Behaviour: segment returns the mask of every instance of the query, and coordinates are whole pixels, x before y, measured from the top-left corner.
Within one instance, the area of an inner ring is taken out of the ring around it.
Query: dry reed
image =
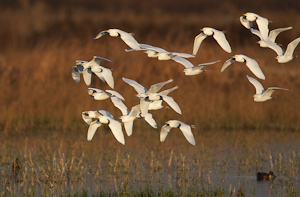
[[[87,95],[87,86],[81,81],[78,85],[71,79],[70,70],[77,59],[89,60],[95,55],[111,59],[114,63],[104,65],[112,68],[117,90],[125,97],[128,108],[138,103],[134,90],[122,81],[121,77],[132,78],[148,88],[151,84],[173,78],[174,82],[167,87],[178,85],[179,89],[171,93],[183,111],[182,117],[171,110],[154,111],[153,115],[159,124],[169,119],[180,119],[201,129],[233,128],[276,129],[283,130],[288,129],[299,130],[300,109],[299,94],[300,79],[299,58],[287,64],[277,64],[274,51],[261,48],[255,43],[258,39],[239,24],[238,17],[246,11],[256,11],[273,21],[269,28],[293,26],[293,30],[281,34],[277,40],[285,46],[291,40],[300,35],[300,17],[294,9],[300,4],[295,2],[295,7],[289,9],[289,14],[283,14],[278,8],[287,8],[278,1],[270,8],[264,3],[257,10],[253,3],[245,6],[226,2],[215,11],[209,11],[201,7],[213,5],[214,0],[204,4],[190,0],[191,7],[177,0],[171,4],[158,1],[156,7],[148,11],[145,10],[150,4],[133,1],[127,1],[114,6],[106,1],[99,4],[92,0],[83,4],[79,1],[74,1],[74,6],[66,7],[68,1],[55,1],[51,3],[36,1],[16,1],[12,3],[4,2],[1,8],[1,35],[0,47],[1,84],[2,92],[0,96],[1,108],[1,126],[4,132],[30,130],[41,128],[81,129],[86,127],[81,118],[81,112],[85,110],[107,109],[117,117],[121,115],[120,111],[111,105],[109,101],[95,101]],[[182,72],[183,67],[172,61],[161,61],[147,58],[146,55],[138,52],[126,53],[124,49],[129,48],[119,39],[115,39],[108,36],[96,41],[92,39],[99,31],[109,28],[118,28],[135,33],[136,39],[140,42],[162,47],[170,51],[191,52],[193,40],[203,26],[211,26],[225,31],[233,50],[233,54],[226,54],[213,39],[207,38],[203,43],[196,58],[191,60],[194,64],[221,59],[220,63],[206,67],[208,72],[197,76],[187,77]],[[230,68],[220,73],[221,64],[233,55],[241,53],[257,59],[267,79],[262,82],[265,87],[274,86],[289,88],[289,92],[275,92],[276,100],[263,103],[253,103],[254,87],[246,80],[246,74],[252,75],[246,67],[238,63],[233,64]],[[107,89],[107,85],[94,77],[92,81],[92,87]],[[299,49],[295,49],[295,55],[299,54]],[[131,7],[133,3],[137,6]]]

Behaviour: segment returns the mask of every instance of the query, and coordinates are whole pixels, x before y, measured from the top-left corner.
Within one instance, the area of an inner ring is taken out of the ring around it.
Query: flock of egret
[[[157,129],[157,124],[149,110],[157,110],[165,107],[161,104],[165,102],[176,112],[181,114],[181,110],[177,103],[168,94],[178,88],[177,86],[160,92],[164,85],[172,82],[172,79],[152,85],[148,90],[136,81],[122,77],[123,81],[134,88],[140,103],[132,107],[130,111],[123,102],[125,99],[121,94],[113,90],[102,90],[95,88],[88,88],[88,94],[96,100],[104,100],[110,98],[115,107],[119,108],[122,114],[120,118],[121,122],[115,119],[112,114],[104,110],[86,111],[82,112],[82,118],[89,126],[87,136],[87,141],[91,141],[97,129],[103,124],[107,124],[115,137],[120,143],[125,144],[124,135],[122,129],[122,123],[123,123],[127,136],[131,136],[133,131],[133,121],[136,119],[144,119],[148,124]],[[109,29],[101,32],[93,39],[98,39],[105,35],[109,35],[113,37],[120,37],[131,49],[125,49],[126,52],[137,51],[143,51],[148,57],[160,60],[172,60],[184,66],[183,72],[187,75],[196,75],[202,73],[205,66],[219,62],[221,60],[199,64],[195,66],[187,59],[195,57],[204,39],[211,35],[225,52],[229,53],[233,52],[223,32],[210,27],[201,28],[201,33],[195,37],[192,54],[175,52],[169,52],[164,49],[146,44],[138,43],[132,34],[118,29]],[[247,12],[240,17],[240,21],[243,26],[250,30],[250,32],[260,38],[259,43],[261,47],[267,47],[273,50],[277,53],[277,59],[279,63],[285,63],[292,60],[294,50],[300,41],[300,37],[289,43],[285,52],[282,49],[275,41],[279,33],[285,31],[292,29],[292,27],[282,28],[276,29],[269,32],[268,26],[269,20],[254,13]],[[93,74],[100,78],[103,82],[107,83],[110,88],[114,89],[114,80],[111,69],[103,67],[100,63],[103,61],[111,62],[111,60],[96,56],[90,61],[76,60],[76,66],[72,66],[72,78],[78,83],[82,74],[84,82],[88,87],[91,83],[91,78]],[[178,120],[169,120],[162,126],[160,134],[160,141],[163,142],[172,128],[179,128],[189,143],[195,145],[194,137],[190,125],[184,123]],[[252,73],[258,78],[264,80],[265,76],[259,66],[256,60],[241,54],[238,54],[227,60],[223,65],[220,72],[222,72],[230,65],[236,61],[245,63]],[[255,88],[257,93],[253,96],[255,102],[263,102],[272,99],[271,95],[276,89],[288,90],[283,88],[271,87],[265,90],[259,81],[247,75],[248,80]],[[254,29],[254,22],[256,22],[258,29]]]

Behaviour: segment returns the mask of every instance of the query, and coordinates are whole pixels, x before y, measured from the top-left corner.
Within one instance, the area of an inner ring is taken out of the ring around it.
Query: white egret
[[[226,61],[223,65],[221,69],[221,72],[223,72],[228,66],[237,61],[238,62],[246,63],[246,65],[252,72],[255,76],[261,79],[265,79],[265,77],[258,64],[257,61],[244,55],[240,54],[238,55],[236,55]]]
[[[168,134],[172,128],[179,128],[182,132],[185,137],[190,144],[195,145],[195,140],[193,134],[191,130],[191,126],[180,121],[176,120],[169,120],[162,126],[160,134],[160,140],[161,142],[165,141],[166,138]]]
[[[262,17],[257,14],[249,12],[248,12],[244,14],[243,13],[242,19],[240,18],[241,23],[247,28],[249,29],[253,27],[253,24],[251,24],[255,21],[258,27],[258,28],[262,35],[262,38],[265,40],[267,40],[269,35],[269,31],[268,26],[269,22],[267,18]],[[247,25],[247,23],[246,21],[252,22]]]
[[[288,90],[288,89],[276,87],[270,87],[266,90],[265,91],[261,83],[255,79],[247,75],[247,77],[250,83],[255,87],[256,91],[256,93],[252,96],[254,97],[254,101],[258,102],[262,102],[267,101],[273,99],[271,96],[274,91],[277,90]]]
[[[228,42],[224,33],[223,32],[210,27],[205,27],[201,29],[201,33],[196,36],[194,40],[193,51],[192,55],[196,55],[198,51],[203,40],[208,36],[213,36],[213,37],[221,47],[223,50],[229,53],[233,52],[232,51],[230,46]]]
[[[103,124],[108,124],[108,125],[112,132],[114,136],[120,143],[124,145],[125,143],[124,135],[123,135],[121,123],[113,118],[113,116],[107,111],[103,110],[100,110],[96,111],[86,111],[82,113],[82,116],[85,122],[89,123],[89,127],[87,135],[87,140],[90,141],[91,141],[98,127],[99,127]],[[91,119],[95,119],[93,118],[97,119],[91,122]]]

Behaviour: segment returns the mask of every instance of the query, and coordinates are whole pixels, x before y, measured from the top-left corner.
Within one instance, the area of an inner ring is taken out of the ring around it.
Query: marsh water
[[[196,136],[198,143],[194,146],[188,144],[179,132],[170,136],[164,144],[151,139],[144,143],[139,142],[135,139],[128,139],[125,146],[110,141],[114,140],[109,133],[99,134],[94,141],[87,143],[84,135],[69,136],[65,135],[58,139],[54,136],[34,135],[24,138],[10,136],[6,138],[6,145],[2,144],[3,153],[1,157],[0,173],[1,177],[1,194],[11,194],[15,195],[32,194],[36,196],[45,195],[71,195],[84,193],[89,196],[104,194],[116,195],[121,194],[135,194],[139,192],[149,190],[155,194],[166,191],[173,191],[175,195],[198,194],[208,195],[218,191],[223,195],[231,196],[235,195],[256,196],[299,196],[300,184],[300,141],[298,132],[266,132],[248,131],[238,132],[218,131],[213,133]],[[257,181],[256,172],[267,172],[272,169],[277,177],[272,181]],[[15,157],[10,156],[11,152],[17,155],[22,163],[22,171],[16,176],[10,170]],[[136,138],[140,140],[146,137],[141,135]],[[13,143],[12,147],[7,143]]]

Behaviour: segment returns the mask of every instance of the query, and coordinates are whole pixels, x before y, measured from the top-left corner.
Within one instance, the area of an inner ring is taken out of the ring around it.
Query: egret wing
[[[92,122],[89,127],[87,135],[87,140],[90,141],[91,141],[98,127],[99,127],[103,124],[98,121],[100,120],[96,120]]]
[[[262,36],[263,39],[266,40],[268,39],[269,32],[268,25],[269,24],[268,19],[267,19],[263,17],[261,17],[257,15],[257,17],[256,22],[260,32],[261,32]]]
[[[291,56],[293,56],[293,53],[295,49],[299,43],[300,41],[300,37],[296,39],[289,43],[287,47],[286,51],[284,55]]]
[[[87,86],[88,84],[88,87],[91,83],[91,77],[92,75],[91,68],[86,68],[88,69],[84,69],[83,72],[83,78]]]
[[[247,74],[247,77],[250,83],[254,86],[256,90],[256,94],[262,94],[264,92],[264,88],[261,83],[257,80],[251,77],[250,78]]]
[[[150,102],[145,100],[145,98],[142,98],[140,101],[140,109],[143,117],[145,117],[148,112],[148,107],[149,109]]]
[[[157,124],[153,117],[151,113],[147,113],[144,117],[145,121],[151,126],[156,129],[157,129]]]
[[[179,86],[176,86],[174,87],[160,92],[158,93],[162,95],[167,95],[171,92],[179,88],[177,87]]]
[[[172,52],[171,53],[172,55],[181,56],[179,57],[186,58],[191,58],[196,57],[194,55],[186,53]]]
[[[103,77],[108,85],[112,88],[114,88],[114,80],[112,75],[112,71],[110,69],[103,67],[102,68],[102,72],[101,72]]]
[[[161,95],[164,101],[176,112],[180,114],[182,113],[180,108],[177,103],[176,103],[172,97],[165,95]]]
[[[182,122],[178,121],[180,123],[180,127],[179,127],[183,134],[187,140],[187,141],[193,145],[195,145],[195,140],[193,135],[191,129],[190,125],[186,124]]]
[[[165,85],[169,83],[173,82],[173,79],[170,79],[170,80],[163,82],[157,83],[153,85],[151,85],[151,86],[147,92],[148,93],[156,93]]]
[[[106,31],[101,31],[101,32],[97,34],[97,36],[93,39],[98,39],[104,36],[105,35],[110,34]]]
[[[202,42],[207,36],[207,35],[202,32],[196,36],[194,40],[193,51],[193,53],[191,54],[196,55],[199,49]]]
[[[275,90],[288,90],[288,89],[276,87],[269,87],[263,94],[263,96],[270,97]]]
[[[124,135],[122,131],[122,126],[120,122],[114,119],[110,118],[107,119],[109,119],[109,123],[108,125],[110,128],[112,132],[115,137],[120,143],[124,145],[125,143]]]
[[[117,107],[121,111],[123,115],[128,115],[129,113],[129,111],[125,104],[122,102],[122,100],[117,97],[113,97],[115,96],[111,97],[111,100],[115,107]]]
[[[171,60],[173,60],[178,63],[182,64],[185,68],[193,68],[194,66],[191,62],[179,56],[175,56],[171,58],[173,59]]]
[[[118,30],[118,34],[119,33],[121,38],[124,42],[125,43],[131,48],[134,49],[138,49],[140,48],[139,44],[136,40],[132,35],[132,34],[129,33],[121,30]]]
[[[231,58],[227,60],[223,65],[221,69],[221,73],[222,72],[230,65],[236,61],[234,58]]]
[[[265,77],[256,60],[253,59],[246,56],[243,56],[243,57],[246,61],[246,65],[251,71],[255,76],[261,79],[265,79]]]
[[[241,24],[246,28],[249,29],[253,27],[253,22],[246,20],[244,16],[241,16],[240,19]]]
[[[202,68],[208,65],[210,65],[214,64],[218,62],[220,62],[220,60],[217,60],[217,61],[205,63],[198,64],[196,67],[202,67]]]
[[[292,29],[292,27],[287,27],[285,28],[278,28],[271,31],[270,30],[269,36],[269,40],[273,42],[275,42],[276,39],[279,34],[280,33],[284,31],[286,31]]]
[[[261,41],[262,39],[263,41],[263,38],[259,30],[258,30],[251,28],[250,29],[251,33],[259,37]]]
[[[117,91],[111,90],[106,90],[106,92],[107,92],[116,97],[117,97],[122,100],[125,101],[124,97],[119,93]]]
[[[166,138],[171,129],[171,127],[165,124],[165,125],[162,126],[160,134],[160,140],[161,142],[165,141]]]
[[[73,66],[71,70],[71,74],[74,81],[77,83],[80,81],[80,74],[78,68],[75,66]]]
[[[95,59],[92,60],[95,64],[100,65],[100,64],[102,60],[110,62],[113,62],[110,60],[102,57],[96,56],[92,57]]]
[[[230,45],[227,40],[225,34],[221,31],[213,29],[214,34],[213,35],[214,38],[221,47],[224,50],[229,53],[233,52],[232,51]]]
[[[105,110],[99,110],[97,111],[100,115],[109,117],[110,118],[114,119],[113,115],[109,112]]]
[[[124,82],[125,82],[134,88],[138,94],[143,94],[147,92],[147,89],[142,86],[142,85],[137,82],[133,80],[129,79],[122,77],[124,78],[122,78]]]
[[[133,129],[133,121],[128,121],[130,122],[124,122],[124,127],[127,135],[130,136],[132,135]]]

